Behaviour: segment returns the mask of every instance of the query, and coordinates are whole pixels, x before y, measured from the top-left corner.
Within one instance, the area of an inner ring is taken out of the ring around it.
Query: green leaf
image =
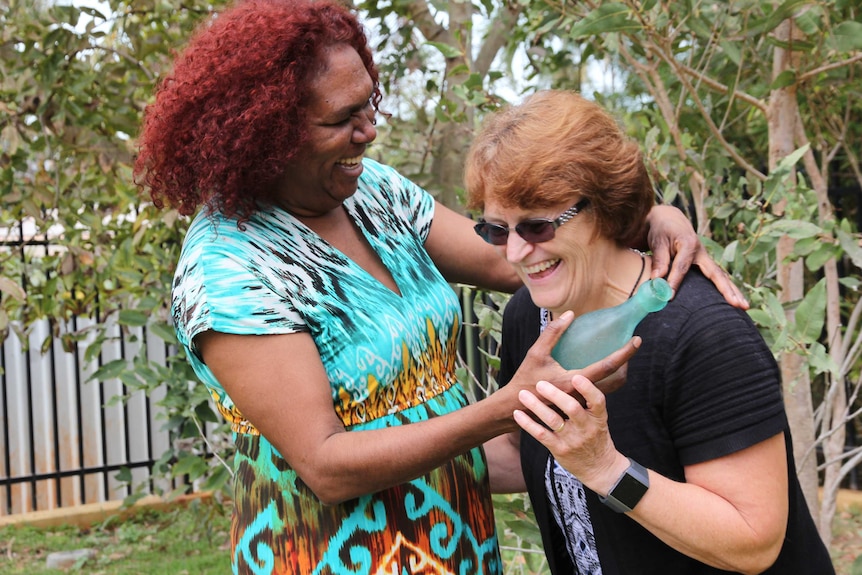
[[[805,296],[796,309],[795,314],[796,331],[802,341],[806,344],[814,343],[820,338],[825,324],[826,306],[826,279],[821,279]]]
[[[796,70],[784,70],[775,79],[770,86],[770,90],[778,90],[792,85],[796,83]]]
[[[741,65],[742,59],[741,51],[738,44],[724,40],[720,40],[719,44],[722,48],[722,52],[737,66]]]
[[[104,381],[117,378],[128,368],[128,362],[124,359],[115,359],[103,365],[99,368],[89,377],[87,381]]]
[[[574,39],[578,39],[618,32],[634,32],[642,29],[640,22],[630,19],[628,7],[624,4],[618,3],[604,3],[598,8],[592,11],[574,25],[570,31],[569,36]]]
[[[749,28],[747,32],[749,36],[764,35],[778,27],[782,22],[793,17],[795,13],[801,9],[805,5],[815,3],[811,0],[787,0],[764,19],[761,20]]]
[[[435,48],[446,58],[459,58],[463,57],[463,52],[459,49],[455,47],[445,43],[429,41],[425,43]]]
[[[795,21],[796,26],[808,37],[815,37],[823,34],[822,12],[815,7],[801,13],[796,16]]]
[[[26,299],[26,293],[22,287],[16,282],[7,277],[0,277],[0,293],[8,294],[19,302],[24,302]]]
[[[219,491],[225,487],[232,478],[230,471],[223,465],[220,464],[216,466],[203,483],[202,487],[202,491]]]
[[[799,220],[783,219],[774,222],[764,227],[764,233],[779,235],[786,235],[794,239],[804,239],[818,236],[823,233],[823,229],[813,223]]]
[[[146,325],[148,318],[148,314],[138,310],[121,310],[118,315],[118,322],[122,325],[137,327]]]
[[[836,236],[839,240],[839,244],[844,251],[851,259],[854,265],[859,268],[862,268],[862,247],[858,238],[851,235],[840,228],[836,230]]]
[[[805,263],[808,270],[813,272],[822,268],[828,261],[836,256],[836,248],[830,243],[819,242],[817,248],[805,258]]]
[[[123,466],[115,476],[116,480],[123,483],[130,483],[132,480],[132,475],[130,469],[127,467]]]
[[[807,361],[815,375],[822,373],[831,373],[837,376],[840,372],[837,365],[828,353],[825,347],[820,342],[816,342],[807,349],[805,354]]]
[[[731,242],[725,247],[721,256],[721,261],[726,263],[733,262],[735,259],[739,243],[738,241]]]
[[[196,455],[185,455],[178,460],[172,467],[172,475],[176,477],[183,475],[188,475],[193,479],[201,476],[206,471],[207,465],[204,459]]]
[[[833,30],[832,38],[837,49],[842,52],[850,52],[862,50],[862,22],[850,21],[840,22]]]
[[[754,323],[765,328],[769,328],[774,325],[773,319],[771,315],[766,311],[762,309],[749,309],[747,313]]]
[[[149,326],[150,331],[168,344],[178,344],[178,341],[175,329],[166,323],[162,322],[155,322]]]

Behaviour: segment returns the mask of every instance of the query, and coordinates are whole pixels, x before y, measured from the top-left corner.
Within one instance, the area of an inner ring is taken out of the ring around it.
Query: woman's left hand
[[[513,417],[520,427],[548,448],[560,464],[581,480],[583,484],[599,493],[606,493],[629,463],[625,456],[617,451],[608,431],[605,396],[589,379],[579,375],[572,378],[572,385],[585,402],[585,406],[574,396],[545,381],[537,382],[535,394],[527,390],[520,391],[519,398],[526,409],[536,416],[532,418],[526,411],[516,410]]]
[[[647,217],[648,227],[647,241],[652,252],[652,278],[667,276],[668,283],[676,292],[691,265],[696,264],[707,278],[714,283],[719,291],[730,304],[741,309],[748,309],[749,303],[731,279],[728,273],[711,258],[683,212],[674,206],[654,206]]]

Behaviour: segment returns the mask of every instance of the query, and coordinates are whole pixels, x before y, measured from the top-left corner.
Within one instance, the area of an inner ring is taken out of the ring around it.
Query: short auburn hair
[[[134,169],[137,184],[148,190],[155,206],[171,205],[186,216],[208,202],[228,216],[247,220],[283,171],[285,165],[305,145],[308,135],[305,119],[311,79],[320,66],[323,52],[333,45],[346,44],[357,50],[373,83],[372,105],[377,109],[381,98],[378,75],[364,30],[355,15],[342,5],[324,0],[241,0],[197,29],[184,51],[178,56],[170,74],[157,85],[154,102],[146,107]]]
[[[638,143],[626,136],[617,121],[602,107],[571,91],[550,90],[534,93],[521,103],[490,116],[473,142],[467,158],[465,178],[469,208],[482,210],[490,197],[504,206],[531,209],[556,206],[568,201],[587,199],[597,225],[597,233],[626,245],[633,245],[642,238],[646,217],[655,202],[653,187]]]

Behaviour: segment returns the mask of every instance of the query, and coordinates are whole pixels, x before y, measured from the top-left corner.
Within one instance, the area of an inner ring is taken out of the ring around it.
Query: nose
[[[518,234],[513,230],[509,233],[505,247],[506,260],[513,264],[520,262],[533,251],[535,245],[526,241]]]
[[[354,124],[354,133],[353,140],[357,143],[370,143],[376,139],[377,132],[376,127],[376,113],[374,109],[369,107],[369,109],[357,115]]]

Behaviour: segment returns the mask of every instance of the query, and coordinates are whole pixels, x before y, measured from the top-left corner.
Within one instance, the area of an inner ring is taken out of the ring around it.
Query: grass
[[[87,548],[97,550],[96,557],[73,567],[71,572],[83,572],[94,575],[205,575],[225,574],[230,572],[228,544],[229,530],[229,509],[210,500],[198,500],[168,511],[139,510],[124,519],[111,518],[88,529],[65,527],[44,529],[22,526],[0,528],[0,574],[56,575],[63,572],[45,567],[49,553]],[[520,548],[536,544],[528,529],[520,530],[511,513],[526,522],[530,517],[497,502],[500,509],[501,544],[508,574],[531,574],[547,570],[541,554],[519,552]],[[837,575],[862,575],[862,507],[852,506],[836,514],[832,549]]]
[[[146,510],[137,511],[125,519],[111,518],[88,529],[69,527],[41,529],[25,526],[13,526],[0,529],[0,574],[55,575],[64,571],[46,568],[49,553],[87,548],[96,550],[96,557],[77,564],[70,570],[96,575],[163,575],[167,573],[179,575],[194,575],[231,573],[228,547],[229,513],[215,503],[196,501],[184,506],[165,512]]]
[[[833,524],[833,539],[831,547],[831,552],[837,575],[862,575],[862,509],[857,505],[852,505],[848,508],[838,511]]]

